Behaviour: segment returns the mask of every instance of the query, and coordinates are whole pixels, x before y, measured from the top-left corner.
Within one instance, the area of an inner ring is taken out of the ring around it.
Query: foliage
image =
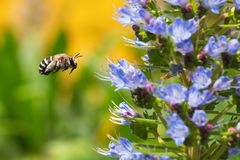
[[[106,156],[132,160],[157,159],[189,159],[193,160],[208,159],[214,160],[221,159],[232,159],[239,157],[240,137],[239,87],[240,83],[239,75],[240,35],[240,6],[239,1],[211,0],[196,1],[192,0],[166,0],[165,3],[169,4],[166,9],[154,0],[128,0],[124,6],[118,9],[115,18],[124,25],[131,25],[135,35],[135,40],[124,38],[128,45],[144,50],[147,54],[142,57],[144,64],[138,66],[130,64],[124,59],[120,60],[116,63],[109,61],[109,70],[106,71],[106,75],[99,75],[100,79],[109,81],[116,87],[116,91],[127,89],[132,94],[132,102],[123,102],[119,104],[114,103],[110,110],[112,114],[110,120],[117,124],[130,126],[131,133],[140,138],[141,142],[131,142],[127,139],[122,137],[118,139],[109,136],[111,141],[108,149],[97,148],[98,152]]]

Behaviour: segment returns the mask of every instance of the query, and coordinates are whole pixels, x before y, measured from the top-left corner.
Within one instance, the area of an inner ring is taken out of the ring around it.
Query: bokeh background
[[[121,6],[125,2],[121,0],[106,0],[102,1],[98,0],[89,1],[83,0],[1,0],[0,11],[0,115],[0,160],[76,160],[80,159],[89,160],[108,159],[94,152],[96,147],[107,147],[108,141],[106,134],[110,134],[116,137],[121,136],[129,136],[130,130],[126,127],[118,127],[109,121],[109,116],[108,107],[113,100],[117,103],[121,102],[124,97],[129,97],[129,93],[122,92],[116,93],[110,83],[102,81],[96,78],[95,73],[103,73],[103,68],[106,68],[107,62],[106,57],[114,61],[120,58],[124,57],[132,62],[139,60],[134,49],[127,47],[122,39],[122,36],[131,37],[133,34],[130,27],[124,27],[112,18],[117,7]],[[61,72],[47,76],[43,76],[38,73],[38,66],[42,59],[48,56],[64,52],[73,55],[80,53],[84,56],[78,60],[78,68],[69,76],[69,71]]]

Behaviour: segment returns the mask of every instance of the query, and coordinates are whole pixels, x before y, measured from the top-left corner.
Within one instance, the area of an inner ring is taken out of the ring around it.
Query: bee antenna
[[[83,56],[79,54],[81,53],[78,53],[73,57],[76,58],[82,57]]]

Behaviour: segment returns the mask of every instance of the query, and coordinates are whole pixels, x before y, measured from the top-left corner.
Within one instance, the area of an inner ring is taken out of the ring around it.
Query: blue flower
[[[152,43],[140,41],[138,39],[134,40],[129,39],[125,37],[122,38],[131,46],[140,47],[145,47],[147,48],[154,47],[154,46],[150,44]]]
[[[213,86],[213,90],[216,91],[220,91],[227,90],[231,88],[231,84],[233,80],[233,79],[230,78],[226,76],[221,76],[220,78],[216,80]]]
[[[190,73],[190,78],[193,84],[193,86],[197,88],[198,89],[203,89],[208,87],[211,83],[212,82],[211,79],[212,74],[211,69],[207,68],[205,69],[204,67],[200,66],[198,66],[196,70],[195,71],[195,72]]]
[[[169,33],[177,47],[176,50],[180,52],[184,55],[187,53],[191,52],[193,49],[190,39],[193,33],[194,33],[198,30],[199,26],[199,22],[194,20],[195,19],[191,19],[187,21],[185,21],[181,19],[177,18],[169,27]],[[190,48],[187,48],[188,47]]]
[[[169,32],[175,43],[178,44],[190,39],[189,38],[192,36],[193,32],[194,34],[199,28],[199,22],[194,20],[195,19],[190,19],[187,21],[185,21],[179,18],[175,18],[177,19],[169,26]]]
[[[240,0],[233,0],[233,1],[235,4],[237,9],[240,9]]]
[[[114,103],[113,102],[114,106],[115,107],[110,107],[109,110],[112,114],[113,116],[110,117],[110,120],[114,123],[122,125],[125,125],[130,124],[129,118],[137,117],[138,115],[138,113],[133,109],[125,102],[123,102],[118,105],[120,106],[118,106]]]
[[[235,55],[240,49],[240,44],[237,39],[232,39],[228,42],[227,47],[227,52],[231,54],[231,55]]]
[[[193,51],[193,46],[190,40],[191,39],[181,42],[183,43],[176,44],[176,49],[175,50],[183,54],[183,55],[187,55],[185,54],[189,53]]]
[[[238,148],[235,148],[228,150],[228,160],[232,159],[230,158],[233,157],[237,158],[237,155],[240,155],[240,149]]]
[[[186,98],[187,94],[187,89],[179,84],[172,84],[168,85],[165,89],[159,87],[157,88],[156,89],[154,93],[155,96],[161,98],[166,101],[170,103],[171,104],[180,104],[184,102]]]
[[[165,88],[160,86],[156,86],[158,87],[154,87],[153,96],[163,99],[164,99],[164,98],[166,95]]]
[[[147,79],[143,72],[141,72],[141,70],[135,68],[127,63],[126,60],[122,59],[124,60],[120,60],[119,59],[118,64],[109,63],[109,67],[111,70],[108,74],[109,78],[112,82],[113,85],[117,87],[116,90],[122,89],[123,88],[131,90],[133,90],[139,87],[140,88],[145,87],[143,86],[147,83]]]
[[[182,120],[178,115],[177,113],[173,113],[169,115],[166,119],[166,120],[168,124],[168,128],[166,132],[172,139],[174,139],[175,142],[177,146],[178,146],[184,143],[184,142],[186,138],[189,134],[189,130],[188,128]]]
[[[192,86],[189,90],[187,95],[187,99],[188,105],[192,108],[196,108],[202,105],[205,105],[210,103],[216,100],[217,99],[216,95],[214,95],[213,91],[207,90],[205,90],[201,91],[196,88],[197,87]]]
[[[216,100],[217,98],[216,94],[215,96],[213,92],[213,91],[208,90],[204,90],[202,94],[203,94],[204,98],[205,97],[203,102],[202,105],[208,104]]]
[[[165,0],[166,2],[174,6],[176,6],[185,7],[189,2],[189,0]]]
[[[240,131],[240,123],[239,121],[236,127],[236,129],[239,133]]]
[[[179,74],[183,72],[183,65],[181,64],[177,64],[171,63],[173,64],[170,64],[169,70],[169,74],[170,76],[174,76]]]
[[[240,80],[238,80],[236,84],[237,88],[236,87],[235,92],[239,97],[240,95]]]
[[[189,91],[188,90],[187,99],[189,106],[192,106],[190,107],[195,108],[199,106],[203,103],[205,99],[205,95],[200,92],[196,87],[191,87]]]
[[[170,156],[162,156],[158,159],[161,160],[172,160],[168,157]]]
[[[138,156],[142,156],[144,155],[140,153],[135,151],[131,143],[128,139],[120,137],[119,140],[119,142],[113,141],[111,141],[109,145],[109,149],[108,150],[106,149],[97,148],[97,152],[103,155],[116,158],[127,159],[131,160],[132,158],[133,157]]]
[[[192,117],[192,121],[198,126],[201,127],[206,125],[207,121],[207,113],[206,115],[205,111],[201,110],[195,110]]]
[[[204,0],[204,6],[210,9],[213,13],[218,14],[219,12],[219,8],[224,5],[224,3],[227,1],[225,0]]]
[[[170,156],[166,156],[164,155],[160,157],[159,160],[172,160],[168,157]]]
[[[146,66],[151,66],[152,65],[149,61],[150,59],[148,54],[145,54],[145,55],[141,57],[141,58]],[[148,68],[152,71],[155,69],[152,68]]]
[[[167,37],[167,28],[166,23],[163,17],[159,17],[157,18],[151,18],[150,22],[144,26],[143,25],[143,29],[147,31],[157,35],[160,36]]]
[[[143,155],[145,156],[141,159],[131,159],[134,160],[171,160],[168,156],[164,156],[156,157],[153,155],[147,154],[149,155]]]
[[[149,12],[142,8],[137,6],[131,5],[125,5],[125,6],[120,8],[117,10],[118,16],[116,16],[116,19],[121,23],[124,25],[131,25],[136,24],[138,25],[145,24],[148,19],[150,19],[151,16]]]
[[[109,145],[109,149],[105,149],[97,148],[96,151],[101,154],[105,156],[113,157],[114,158],[118,158],[121,160],[171,160],[169,159],[164,159],[158,158],[153,155],[149,154],[146,154],[146,155],[140,152],[137,152],[133,147],[131,143],[128,139],[120,137],[118,141],[110,137],[111,139],[111,141]]]
[[[128,0],[129,5],[130,4],[142,6],[146,6],[148,4],[148,0]]]
[[[239,121],[236,127],[236,129],[239,133],[240,131],[240,123]]]
[[[217,58],[218,59],[219,54],[226,51],[227,47],[227,45],[226,36],[219,36],[217,42],[216,41],[215,37],[211,36],[208,41],[207,45],[204,48],[204,52],[205,52],[210,56],[214,58]]]

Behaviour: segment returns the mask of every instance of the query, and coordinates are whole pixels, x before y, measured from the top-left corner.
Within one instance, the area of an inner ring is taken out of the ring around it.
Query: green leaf
[[[236,109],[237,113],[240,113],[240,100],[239,96],[236,95],[234,96],[233,97],[234,104],[236,104]]]
[[[165,53],[163,53],[163,48],[162,50],[158,49],[151,49],[153,50],[149,50],[147,54],[148,54],[149,58],[149,62],[154,66],[159,66],[164,67],[162,66],[168,67],[169,65],[168,66],[167,56],[166,58],[167,54]]]
[[[145,124],[139,123],[135,122],[137,123],[132,123],[130,124],[130,128],[132,132],[132,134],[133,134],[144,140],[146,140],[148,137],[147,126]]]
[[[225,75],[230,76],[234,76],[238,74],[240,74],[240,70],[235,69],[231,68],[227,69],[225,69]]]

